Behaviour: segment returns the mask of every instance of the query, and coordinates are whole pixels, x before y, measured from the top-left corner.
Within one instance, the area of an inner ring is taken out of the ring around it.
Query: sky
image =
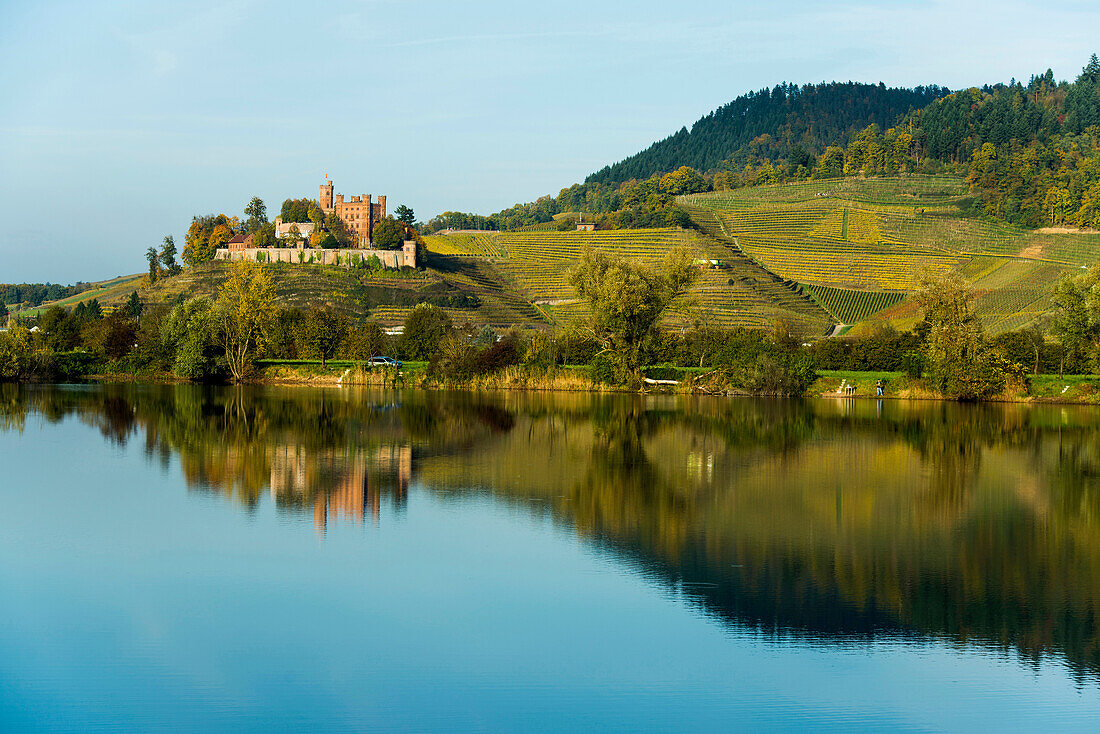
[[[321,3],[231,0],[176,2],[0,1],[0,282],[89,282],[145,269],[144,251],[171,233],[180,249],[192,215],[212,213],[240,214],[251,196],[261,196],[273,218],[285,197],[315,197],[326,173],[340,194],[386,194],[389,211],[405,203],[423,220],[448,209],[489,213],[557,191],[673,132],[745,92],[783,82],[860,81],[905,86],[934,83],[954,88],[1027,78],[1051,68],[1058,79],[1074,78],[1100,44],[1100,4],[1093,0],[865,2],[643,2],[518,2],[364,0]]]

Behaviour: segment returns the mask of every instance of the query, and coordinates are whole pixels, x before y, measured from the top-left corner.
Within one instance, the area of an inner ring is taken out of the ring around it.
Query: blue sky
[[[142,270],[144,249],[172,233],[180,247],[192,214],[218,212],[237,215],[252,195],[264,197],[273,216],[284,197],[315,195],[324,172],[333,178],[338,194],[386,193],[390,210],[405,202],[423,219],[447,209],[488,213],[562,188],[674,131],[746,91],[786,81],[852,80],[902,85],[937,83],[955,87],[1021,78],[1052,68],[1058,78],[1073,78],[1100,43],[1100,4],[1078,0],[1038,2],[678,2],[454,2],[385,0],[352,2],[64,2],[0,2],[0,282],[94,280]]]

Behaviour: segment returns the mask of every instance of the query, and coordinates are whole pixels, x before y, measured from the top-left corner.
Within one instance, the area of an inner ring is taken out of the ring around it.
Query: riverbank
[[[904,372],[850,371],[818,371],[818,378],[807,391],[806,395],[812,397],[840,397],[877,398],[876,387],[878,381],[882,380],[885,398],[944,400],[941,396],[925,384],[923,380],[910,377]],[[1089,375],[1072,375],[1040,374],[1031,376],[1028,390],[1008,392],[997,395],[984,402],[999,402],[1081,404],[1100,404],[1100,377]]]
[[[441,379],[428,374],[428,362],[407,362],[399,369],[365,367],[362,362],[331,360],[324,365],[314,360],[262,360],[246,383],[250,384],[300,386],[359,386],[397,388],[613,393],[642,391],[650,393],[747,395],[751,393],[732,389],[717,392],[692,386],[692,378],[708,373],[708,369],[661,366],[647,368],[648,383],[634,388],[606,384],[594,379],[588,365],[573,365],[538,368],[520,365],[510,366],[492,373],[460,379]],[[828,398],[877,398],[876,384],[882,380],[885,399],[945,400],[922,380],[910,377],[905,372],[818,370],[816,379],[801,393],[803,397]],[[1030,377],[1029,388],[1002,393],[984,402],[1080,404],[1100,405],[1100,377],[1088,375],[1069,375],[1041,374]],[[40,381],[84,381],[110,383],[145,382],[166,384],[189,382],[170,372],[93,371]]]
[[[334,361],[322,368],[320,363],[301,361],[262,364],[250,382],[261,384],[332,386],[347,385],[485,390],[523,390],[577,392],[635,392],[625,388],[598,383],[592,379],[587,366],[571,366],[537,369],[519,366],[509,367],[489,375],[479,375],[463,380],[438,380],[427,375],[427,362],[409,362],[400,371],[364,368],[358,363]],[[804,397],[830,397],[875,398],[877,381],[882,380],[885,398],[936,400],[944,399],[921,380],[910,377],[903,372],[861,371],[833,371],[819,370],[817,379],[805,390]],[[989,402],[1100,404],[1100,377],[1085,375],[1042,375],[1032,376],[1029,392],[1006,392],[994,397]],[[687,393],[694,392],[685,382],[701,370],[681,368],[679,384],[645,384],[646,392]],[[660,367],[661,376],[667,376],[677,368]]]

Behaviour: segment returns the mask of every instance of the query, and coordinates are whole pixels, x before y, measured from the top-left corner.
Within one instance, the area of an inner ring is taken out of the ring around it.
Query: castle
[[[227,247],[216,249],[214,260],[246,260],[271,263],[304,263],[352,267],[366,263],[374,256],[386,268],[417,267],[416,240],[405,240],[400,250],[373,250],[373,227],[386,216],[386,197],[379,194],[377,202],[372,202],[370,195],[356,196],[345,202],[344,195],[334,195],[332,182],[327,180],[320,186],[319,208],[327,215],[334,212],[343,221],[352,237],[352,249],[306,249],[306,244],[315,227],[313,223],[282,222],[281,216],[275,219],[275,233],[278,240],[285,244],[293,229],[293,238],[297,242],[291,247],[253,248],[251,235],[247,237],[239,236],[229,242]]]
[[[343,221],[354,238],[357,245],[361,247],[363,242],[372,244],[374,225],[386,217],[386,195],[378,195],[378,202],[372,202],[370,194],[352,197],[346,202],[344,195],[334,195],[334,184],[327,180],[320,185],[319,205],[326,215],[333,212]]]

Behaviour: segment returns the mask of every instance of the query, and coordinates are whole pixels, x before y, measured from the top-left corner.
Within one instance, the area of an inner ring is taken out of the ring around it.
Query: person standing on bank
[[[876,392],[877,396],[882,396],[884,395],[882,379],[878,379],[876,383]]]

